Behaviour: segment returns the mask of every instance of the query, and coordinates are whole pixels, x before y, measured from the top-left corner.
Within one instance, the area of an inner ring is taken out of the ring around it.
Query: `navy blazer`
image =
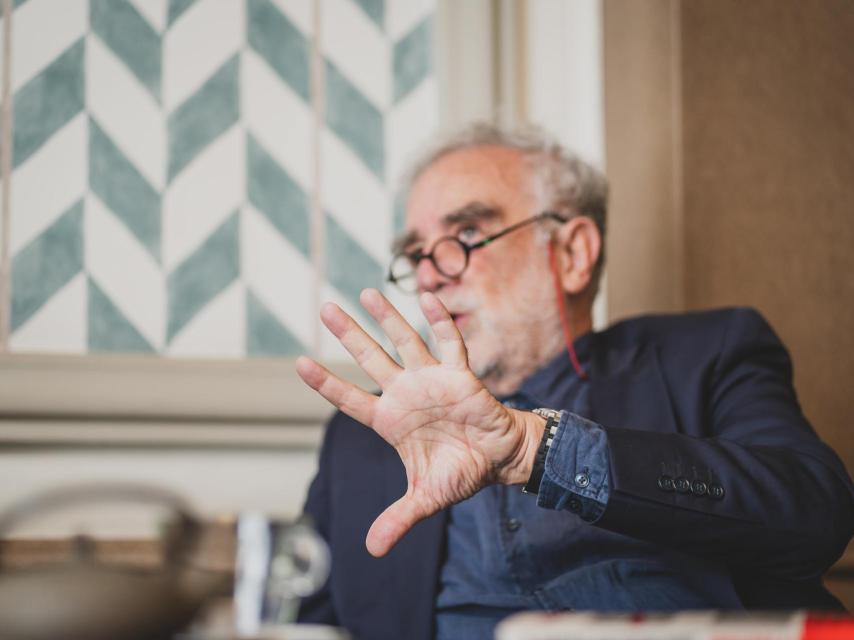
[[[591,418],[606,429],[610,452],[611,494],[604,516],[593,526],[693,555],[728,571],[745,608],[839,608],[839,603],[821,586],[821,576],[846,548],[854,521],[854,488],[842,462],[815,434],[801,413],[792,384],[791,362],[784,347],[763,318],[752,309],[741,308],[677,315],[648,316],[625,321],[592,336],[590,375]],[[300,620],[345,626],[356,638],[400,638],[429,640],[432,636],[435,597],[443,555],[445,511],[418,523],[386,557],[376,560],[365,551],[365,536],[373,520],[407,489],[404,468],[394,449],[372,431],[339,412],[329,423],[320,454],[319,472],[310,487],[305,508],[332,549],[332,573],[324,590],[302,603]],[[718,500],[660,488],[661,475],[723,486],[724,496]]]

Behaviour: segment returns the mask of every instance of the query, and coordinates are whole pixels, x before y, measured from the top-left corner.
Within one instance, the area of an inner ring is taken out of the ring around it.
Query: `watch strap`
[[[562,416],[562,412],[557,410],[545,408],[537,408],[532,411],[546,419],[546,423],[540,443],[538,447],[530,476],[526,484],[522,487],[522,492],[528,494],[538,494],[545,471],[545,464],[547,455],[552,443]]]

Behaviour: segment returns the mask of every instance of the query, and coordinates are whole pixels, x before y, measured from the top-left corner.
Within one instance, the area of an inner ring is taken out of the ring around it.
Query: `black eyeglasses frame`
[[[545,211],[507,227],[472,244],[469,244],[454,236],[443,236],[435,241],[431,250],[425,253],[418,251],[411,254],[400,252],[393,257],[387,276],[387,281],[393,284],[405,292],[409,292],[401,284],[401,280],[407,279],[415,275],[418,265],[423,259],[429,259],[440,274],[449,279],[457,279],[462,276],[469,264],[470,256],[473,251],[488,246],[496,240],[516,230],[531,224],[545,220],[551,220],[561,223],[569,221],[568,217],[553,211]],[[447,273],[441,269],[434,257],[435,247],[445,241],[452,241],[458,244],[464,251],[464,262],[462,268],[454,274]],[[412,272],[401,278],[393,276],[393,266],[396,260],[403,256],[407,257],[413,265]]]

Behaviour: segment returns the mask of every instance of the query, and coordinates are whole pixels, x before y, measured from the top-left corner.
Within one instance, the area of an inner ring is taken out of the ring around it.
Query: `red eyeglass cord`
[[[550,241],[549,246],[549,259],[557,300],[562,328],[567,351],[572,366],[579,378],[585,380],[589,379],[588,375],[579,362],[573,345],[574,339],[573,333],[569,321],[566,299],[560,282],[560,278],[557,266],[554,248]]]

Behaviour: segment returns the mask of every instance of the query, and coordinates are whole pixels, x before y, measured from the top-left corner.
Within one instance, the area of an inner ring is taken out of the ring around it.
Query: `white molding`
[[[526,21],[527,73],[527,116],[534,122],[552,133],[565,145],[587,161],[601,169],[605,169],[603,20],[601,0],[583,0],[571,2],[560,0],[542,0],[529,3]]]
[[[438,0],[436,11],[435,67],[439,91],[439,122],[442,130],[452,130],[472,121],[479,120],[493,121],[496,114],[496,81],[497,63],[496,59],[495,8],[493,0]]]
[[[606,167],[604,93],[604,32],[602,0],[540,0],[526,3],[525,24],[521,26],[522,35],[517,46],[525,57],[524,72],[519,81],[525,85],[524,116],[557,137],[560,142],[588,162],[604,171]],[[608,290],[607,277],[604,273],[592,311],[594,328],[600,331],[608,325]]]
[[[498,123],[503,126],[512,127],[528,120],[528,64],[527,25],[530,9],[528,0],[495,0],[496,21],[495,32],[496,43],[494,47],[497,70],[495,74],[497,110]]]
[[[65,421],[93,419],[100,421],[200,422],[218,424],[314,424],[323,421],[333,410],[329,404],[301,381],[295,371],[293,359],[266,359],[225,361],[209,360],[182,360],[143,356],[73,356],[25,354],[1,354],[0,359],[0,420],[61,419]],[[354,364],[327,364],[340,376],[370,390],[376,385]]]
[[[256,424],[235,422],[214,423],[159,421],[127,421],[87,419],[81,420],[53,419],[0,419],[0,446],[7,450],[14,448],[87,449],[92,451],[115,448],[229,449],[260,449],[315,450],[319,448],[323,434],[323,420],[301,423]]]

